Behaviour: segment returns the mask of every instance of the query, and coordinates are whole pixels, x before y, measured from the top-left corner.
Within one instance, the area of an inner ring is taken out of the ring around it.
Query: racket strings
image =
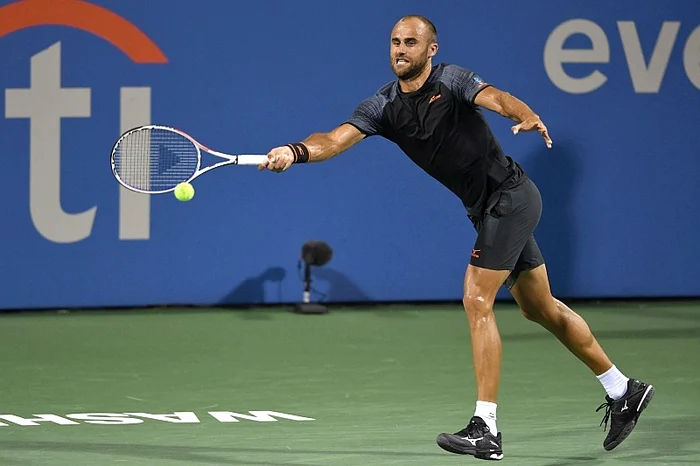
[[[197,172],[199,164],[199,152],[193,143],[187,138],[176,132],[163,128],[144,128],[125,135],[118,144],[114,152],[114,170],[123,183],[138,190],[152,192],[159,192],[174,189],[177,184],[187,181]]]

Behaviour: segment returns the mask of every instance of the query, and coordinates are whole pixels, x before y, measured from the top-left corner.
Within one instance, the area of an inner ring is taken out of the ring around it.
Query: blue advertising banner
[[[282,175],[247,167],[218,168],[195,181],[196,197],[184,204],[171,195],[144,196],[121,189],[110,172],[109,151],[122,130],[151,122],[180,128],[211,148],[230,153],[257,153],[331,129],[348,118],[358,103],[394,78],[389,65],[389,34],[396,21],[405,14],[424,14],[436,24],[440,48],[434,63],[451,62],[475,71],[491,84],[522,99],[542,117],[555,144],[549,151],[537,133],[511,134],[511,122],[489,111],[487,117],[506,152],[520,162],[543,194],[544,214],[536,234],[547,263],[555,295],[568,297],[700,296],[698,185],[700,170],[700,2],[540,1],[535,4],[504,0],[490,2],[456,1],[352,2],[282,1],[242,2],[171,0],[21,0],[0,2],[0,147],[3,184],[0,309],[180,304],[278,303],[299,301],[302,291],[297,262],[302,244],[309,239],[325,240],[335,251],[331,263],[313,271],[316,300],[339,301],[458,300],[475,233],[459,200],[416,167],[393,143],[375,136],[327,162],[295,166]]]

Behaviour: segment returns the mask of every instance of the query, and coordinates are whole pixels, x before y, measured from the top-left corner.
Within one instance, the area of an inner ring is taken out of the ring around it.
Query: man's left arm
[[[552,141],[549,135],[546,127],[538,115],[523,102],[507,92],[498,89],[492,86],[490,86],[481,90],[474,98],[474,104],[483,107],[499,114],[518,123],[510,129],[516,134],[521,131],[538,131],[544,139],[548,148],[552,147]]]

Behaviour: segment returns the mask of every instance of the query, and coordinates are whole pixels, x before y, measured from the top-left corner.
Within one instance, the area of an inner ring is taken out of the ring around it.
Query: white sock
[[[494,436],[498,433],[496,422],[497,416],[496,418],[497,404],[495,403],[483,401],[477,401],[474,415],[483,419],[489,428],[491,432]]]
[[[624,396],[627,390],[627,386],[629,379],[617,369],[614,364],[610,369],[602,374],[596,376],[603,386],[610,398],[616,400]]]

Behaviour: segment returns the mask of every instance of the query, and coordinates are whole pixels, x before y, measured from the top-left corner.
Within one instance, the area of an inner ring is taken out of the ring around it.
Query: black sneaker
[[[501,433],[500,432],[495,436],[491,433],[489,428],[481,417],[474,416],[466,427],[460,431],[454,434],[441,433],[437,438],[437,444],[445,450],[456,454],[471,455],[479,459],[492,460],[500,460],[503,458]]]
[[[639,417],[651,400],[655,392],[655,390],[653,386],[631,378],[628,382],[627,391],[623,397],[617,400],[612,400],[608,395],[605,402],[596,411],[606,408],[605,415],[600,425],[605,423],[604,432],[607,427],[608,419],[611,419],[610,426],[610,430],[603,443],[604,449],[608,451],[612,450],[627,438],[636,425]]]

